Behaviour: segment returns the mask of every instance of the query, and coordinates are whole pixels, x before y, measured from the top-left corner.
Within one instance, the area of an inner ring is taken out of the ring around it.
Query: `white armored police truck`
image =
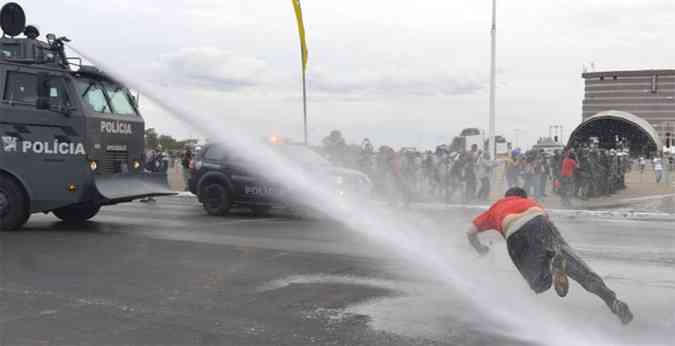
[[[22,227],[32,213],[51,212],[65,222],[80,222],[95,216],[102,206],[126,202],[145,197],[171,194],[166,184],[166,175],[145,173],[144,165],[144,121],[139,112],[136,101],[126,88],[95,67],[82,65],[80,58],[66,57],[64,45],[69,39],[48,34],[45,41],[38,39],[40,34],[35,26],[26,26],[23,9],[17,3],[6,3],[0,12],[0,26],[3,32],[0,45],[0,230],[14,230]]]

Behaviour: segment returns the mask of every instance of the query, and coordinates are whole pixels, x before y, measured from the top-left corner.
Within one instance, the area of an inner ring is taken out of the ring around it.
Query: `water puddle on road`
[[[268,282],[258,287],[257,292],[265,292],[277,290],[297,285],[331,285],[362,286],[382,289],[389,294],[349,304],[344,308],[339,309],[322,307],[304,313],[305,318],[326,320],[330,323],[337,323],[352,316],[368,316],[368,327],[376,331],[381,331],[414,339],[427,340],[445,343],[454,343],[483,344],[490,341],[501,345],[512,344],[523,344],[508,337],[504,326],[499,326],[491,323],[467,301],[462,299],[460,294],[449,291],[447,287],[429,282],[415,282],[365,277],[316,274],[318,275],[295,275]],[[501,329],[505,333],[498,333]]]
[[[366,316],[368,325],[371,329],[415,339],[424,340],[446,344],[477,345],[552,345],[556,343],[539,340],[524,341],[520,338],[513,338],[513,331],[508,324],[496,323],[458,293],[441,284],[430,282],[418,282],[345,275],[316,274],[312,275],[293,275],[268,282],[258,287],[257,291],[261,293],[284,289],[298,285],[334,286],[344,290],[352,286],[379,288],[388,293],[362,301],[348,303],[343,309],[321,306],[304,312],[304,318],[325,320],[330,324],[337,323],[355,316]],[[495,274],[498,278],[485,278],[484,285],[491,285],[495,280],[501,283],[509,282],[514,289],[493,287],[496,294],[503,294],[514,302],[513,310],[518,312],[518,305],[526,308],[529,303],[537,302],[543,306],[548,306],[547,311],[554,313],[552,320],[567,321],[560,324],[561,331],[574,330],[581,334],[592,335],[597,331],[615,334],[613,342],[598,342],[597,345],[669,345],[673,337],[672,328],[675,324],[675,314],[656,307],[656,298],[635,305],[637,314],[644,314],[633,324],[627,327],[621,326],[603,306],[574,282],[570,297],[562,300],[550,292],[543,295],[534,295],[520,282],[515,272],[503,269]],[[537,325],[536,315],[529,315],[524,309],[522,318],[532,318],[533,326]],[[623,291],[634,289],[634,288],[620,287]]]

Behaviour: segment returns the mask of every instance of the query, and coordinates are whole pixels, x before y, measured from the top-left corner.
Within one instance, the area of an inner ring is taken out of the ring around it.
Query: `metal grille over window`
[[[19,72],[8,72],[4,95],[4,99],[9,101],[29,104],[34,105],[37,100],[37,78],[34,74]]]

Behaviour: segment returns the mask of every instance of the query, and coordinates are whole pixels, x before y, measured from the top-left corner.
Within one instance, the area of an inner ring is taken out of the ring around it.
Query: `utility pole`
[[[496,158],[495,128],[495,107],[496,75],[496,0],[492,0],[492,16],[491,39],[491,57],[490,80],[489,112],[489,152],[492,160]]]

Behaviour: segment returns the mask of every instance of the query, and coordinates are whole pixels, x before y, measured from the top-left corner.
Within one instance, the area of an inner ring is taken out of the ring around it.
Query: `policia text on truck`
[[[7,3],[0,12],[0,23],[3,33],[0,45],[0,230],[19,229],[33,212],[51,212],[64,221],[73,222],[86,220],[96,215],[101,206],[131,201],[142,197],[171,194],[164,182],[166,177],[146,174],[143,165],[144,137],[144,122],[138,110],[136,102],[127,89],[94,67],[82,65],[78,58],[66,58],[64,44],[68,39],[48,34],[45,41],[38,40],[39,32],[34,26],[26,26],[24,12],[16,3]]]

